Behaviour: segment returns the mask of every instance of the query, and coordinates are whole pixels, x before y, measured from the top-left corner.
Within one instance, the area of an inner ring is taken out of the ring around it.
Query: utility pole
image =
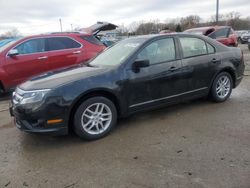
[[[73,33],[73,24],[71,24],[71,30]]]
[[[219,0],[215,0],[217,1],[216,6],[216,23],[218,26],[219,18]]]
[[[62,22],[60,17],[59,21],[60,25],[60,30],[62,33]]]

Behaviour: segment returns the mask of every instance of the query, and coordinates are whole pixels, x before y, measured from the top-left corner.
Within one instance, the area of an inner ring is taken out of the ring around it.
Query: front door
[[[169,37],[167,38],[159,39],[152,42],[139,52],[136,59],[145,60],[149,60],[150,64],[150,67],[141,68],[139,72],[136,72],[132,70],[127,70],[127,74],[129,86],[129,90],[128,97],[129,110],[138,110],[142,109],[147,106],[160,105],[164,103],[175,102],[179,100],[181,93],[185,92],[187,88],[185,83],[181,76],[182,70],[181,60],[177,59],[176,46],[173,38]]]
[[[42,73],[45,71],[44,67],[48,59],[48,52],[46,52],[45,47],[45,39],[41,38],[36,38],[38,39],[31,39],[27,41],[23,42],[15,47],[14,49],[18,51],[17,55],[9,57],[7,53],[6,56],[5,62],[3,67],[6,72],[8,75],[11,82],[9,87],[13,87],[34,76]]]

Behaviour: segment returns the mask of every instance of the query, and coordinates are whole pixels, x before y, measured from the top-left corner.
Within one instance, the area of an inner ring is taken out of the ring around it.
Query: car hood
[[[31,79],[31,80],[25,82],[18,87],[24,90],[29,90],[48,89],[52,89],[58,87],[62,85],[65,85],[69,83],[94,76],[104,72],[108,70],[107,68],[83,66],[80,66],[76,67],[72,67],[62,70],[52,71],[45,74],[40,75]]]
[[[101,31],[113,30],[117,28],[118,26],[115,25],[111,23],[107,22],[97,22],[97,23],[87,28],[82,28],[81,30],[84,32],[89,33],[95,35]]]

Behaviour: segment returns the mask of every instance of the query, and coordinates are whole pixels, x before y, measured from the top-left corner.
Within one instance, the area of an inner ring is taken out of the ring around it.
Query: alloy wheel
[[[218,80],[216,84],[216,92],[219,98],[223,99],[226,98],[230,91],[231,87],[230,79],[226,76],[221,76]]]
[[[111,110],[108,105],[107,105],[103,103],[95,103],[88,106],[83,113],[81,117],[81,124],[84,130],[88,133],[92,135],[95,135],[100,134],[107,130],[111,123],[112,119],[112,114]]]

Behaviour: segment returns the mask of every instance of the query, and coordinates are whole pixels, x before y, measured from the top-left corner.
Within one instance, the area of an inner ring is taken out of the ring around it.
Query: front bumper
[[[250,37],[244,38],[245,37],[241,38],[242,42],[247,43],[249,41]]]
[[[58,113],[58,109],[48,110],[48,106],[43,106],[41,109],[36,111],[37,112],[32,112],[29,110],[24,109],[20,106],[15,106],[11,101],[9,108],[10,115],[14,117],[14,122],[17,128],[23,131],[31,133],[47,134],[52,135],[65,135],[68,133],[68,129],[67,120],[65,119],[64,118],[62,122],[53,124],[49,124],[48,125],[47,120],[51,119],[60,118],[64,116],[64,113]],[[55,112],[57,113],[53,113],[53,111]]]

